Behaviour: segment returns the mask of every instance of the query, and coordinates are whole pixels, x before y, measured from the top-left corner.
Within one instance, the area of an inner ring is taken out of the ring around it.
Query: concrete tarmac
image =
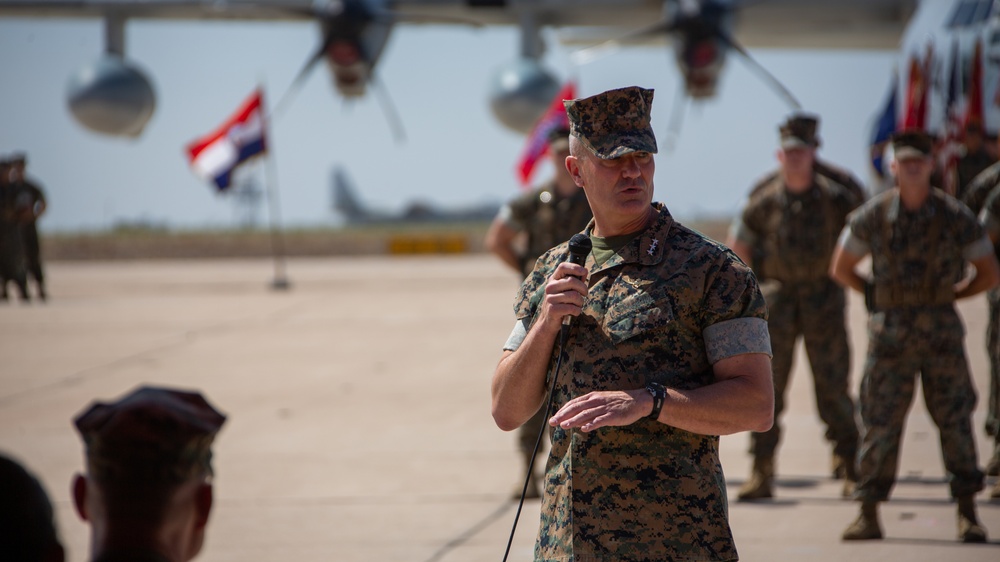
[[[513,321],[512,302],[518,279],[487,254],[463,256],[296,259],[288,262],[289,291],[270,290],[275,271],[270,260],[71,262],[48,263],[50,302],[0,306],[0,450],[19,459],[42,480],[55,504],[59,530],[71,562],[88,560],[88,528],[75,514],[69,492],[71,477],[83,467],[82,445],[70,421],[94,399],[111,400],[143,383],[199,389],[230,418],[215,443],[216,501],[201,561],[344,561],[473,562],[502,560],[517,504],[508,499],[519,473],[514,434],[499,431],[490,417],[489,380]],[[1000,503],[979,494],[979,517],[990,532],[990,545],[964,545],[956,542],[955,504],[949,501],[936,431],[919,397],[914,400],[903,443],[899,483],[881,512],[886,540],[843,544],[839,534],[856,516],[858,504],[840,498],[840,484],[829,475],[830,450],[815,412],[810,373],[800,354],[792,379],[774,501],[730,504],[731,521],[741,558],[746,561],[1000,560]],[[982,403],[988,390],[985,344],[986,302],[980,297],[960,304],[968,333],[966,346]],[[723,437],[722,458],[732,499],[749,472],[748,434]],[[538,524],[539,501],[526,501],[508,560],[530,561]],[[849,314],[853,347],[852,383],[856,390],[865,347],[865,313],[852,294]],[[986,410],[981,406],[973,419],[982,465],[991,448],[982,430]]]

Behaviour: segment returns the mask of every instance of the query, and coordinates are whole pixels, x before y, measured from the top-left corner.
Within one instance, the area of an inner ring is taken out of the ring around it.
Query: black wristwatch
[[[651,413],[647,417],[654,420],[658,419],[666,398],[666,390],[664,386],[656,382],[649,382],[645,388],[653,397],[653,408]]]

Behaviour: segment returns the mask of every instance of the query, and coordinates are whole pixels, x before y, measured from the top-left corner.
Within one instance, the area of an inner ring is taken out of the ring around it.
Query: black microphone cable
[[[571,323],[572,317],[568,316],[564,318],[560,331],[557,360],[549,390],[545,408],[545,415],[528,464],[528,469],[503,559],[503,562],[507,561],[514,536],[518,520],[522,510],[526,493],[534,468],[534,462],[543,436],[546,432],[549,418],[552,414],[551,409],[553,404],[556,385],[561,366],[565,344]],[[569,256],[568,261],[583,266],[592,249],[592,240],[585,234],[580,233],[573,235],[569,242]]]
[[[523,486],[515,516],[503,559],[506,562],[511,548],[519,517],[521,513],[528,486],[532,477],[534,464],[542,437],[546,432],[553,402],[557,379],[561,366],[564,346],[570,325],[565,323],[561,328],[560,332],[557,361],[545,408],[545,416],[534,446],[528,465],[527,475]]]

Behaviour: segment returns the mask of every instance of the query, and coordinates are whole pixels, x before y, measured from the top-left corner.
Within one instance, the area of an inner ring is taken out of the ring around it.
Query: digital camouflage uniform
[[[846,459],[853,459],[857,449],[858,431],[855,419],[855,406],[849,394],[850,355],[845,312],[846,299],[844,290],[828,276],[830,259],[847,215],[861,203],[850,191],[822,176],[814,175],[813,185],[802,193],[791,193],[780,178],[775,178],[749,200],[735,229],[735,237],[750,247],[760,249],[754,264],[755,274],[768,281],[762,285],[769,310],[768,326],[773,354],[772,366],[775,397],[774,424],[771,430],[751,435],[751,451],[755,458],[770,459],[775,455],[781,436],[780,416],[783,412],[796,341],[802,336],[813,374],[817,412],[827,428],[826,437],[835,443],[834,453]]]
[[[0,181],[0,285],[0,298],[8,298],[7,286],[10,281],[14,283],[23,301],[28,299],[26,272],[25,255],[20,222],[18,217],[17,206],[18,197],[20,190],[18,185]]]
[[[527,233],[527,245],[522,263],[522,272],[525,277],[533,270],[536,259],[550,249],[565,241],[583,229],[593,216],[584,191],[578,188],[572,196],[563,197],[558,194],[554,179],[544,185],[509,202],[510,214],[506,222],[513,230]]]
[[[979,213],[983,208],[986,200],[993,188],[1000,184],[1000,161],[985,169],[978,175],[967,185],[965,190],[957,197],[975,213]]]
[[[515,199],[508,204],[510,213],[505,222],[511,229],[527,233],[527,247],[521,263],[522,274],[526,277],[530,274],[538,257],[550,249],[568,240],[575,234],[583,230],[592,217],[592,213],[584,191],[579,189],[570,197],[559,196],[554,179],[543,186]],[[538,435],[546,422],[546,412],[541,409],[518,430],[518,441],[520,450],[527,455],[532,455]]]
[[[862,183],[848,171],[823,161],[820,161],[817,157],[814,161],[813,169],[816,174],[832,181],[844,187],[861,203],[868,198]],[[752,186],[748,198],[752,198],[764,188],[779,178],[779,171],[775,170],[765,176]]]
[[[1000,454],[1000,288],[995,288],[987,292],[989,311],[986,344],[990,365],[990,380],[989,399],[986,423],[986,433],[995,439],[995,453]],[[996,163],[987,168],[970,183],[962,200],[972,211],[980,217],[980,221],[986,229],[1000,235],[1000,195],[1000,163]],[[1000,259],[1000,245],[995,248],[998,259]]]
[[[981,173],[996,162],[985,149],[981,149],[975,152],[966,153],[959,157],[956,163],[956,196],[963,201],[969,189],[971,182]]]
[[[555,385],[554,408],[558,409],[570,399],[595,390],[636,389],[654,381],[673,388],[692,389],[713,383],[712,364],[721,359],[745,353],[768,353],[765,304],[752,272],[724,247],[675,222],[664,205],[656,204],[659,218],[600,267],[590,255],[585,266],[590,270],[588,297],[580,315],[574,319]],[[625,427],[603,427],[590,433],[556,428],[546,472],[541,519],[535,561],[614,562],[681,560],[736,560],[737,554],[729,525],[726,487],[718,452],[719,437],[694,434],[645,418]],[[536,316],[546,282],[558,264],[566,260],[569,246],[565,243],[543,255],[523,285],[514,306],[518,322],[527,327]],[[550,386],[558,350],[554,350],[547,378]]]
[[[886,501],[896,481],[901,436],[915,388],[915,376],[919,371],[927,410],[938,428],[945,466],[953,497],[970,496],[983,488],[984,474],[978,469],[971,417],[977,399],[964,351],[964,326],[954,306],[954,285],[964,277],[967,260],[977,259],[990,251],[979,224],[965,205],[934,188],[921,208],[910,212],[901,206],[898,188],[881,193],[851,215],[841,240],[844,249],[856,256],[872,255],[874,300],[868,326],[869,345],[861,387],[860,401],[864,432],[861,448],[856,498],[864,502]]]
[[[996,476],[1000,471],[1000,288],[993,288],[987,295],[989,306],[989,318],[987,332],[987,348],[990,365],[990,383],[986,424],[986,432],[994,438],[994,448],[987,465],[988,474]],[[1000,261],[1000,182],[991,190],[980,214],[980,221],[990,238],[998,241],[994,246],[994,251]],[[991,497],[1000,499],[1000,480],[998,480],[991,492]]]
[[[44,208],[45,202],[44,192],[35,184],[27,180],[15,183],[16,198],[15,207],[20,227],[21,239],[24,251],[25,272],[35,279],[39,296],[45,298],[44,275],[41,262],[40,243],[37,228],[38,208]]]

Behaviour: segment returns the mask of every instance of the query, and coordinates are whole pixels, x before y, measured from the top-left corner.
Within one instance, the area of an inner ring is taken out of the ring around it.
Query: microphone
[[[589,236],[581,233],[578,233],[573,235],[569,242],[569,257],[567,261],[582,266],[584,265],[587,257],[592,252],[592,242]],[[565,326],[570,325],[572,316],[565,316],[562,323]]]

